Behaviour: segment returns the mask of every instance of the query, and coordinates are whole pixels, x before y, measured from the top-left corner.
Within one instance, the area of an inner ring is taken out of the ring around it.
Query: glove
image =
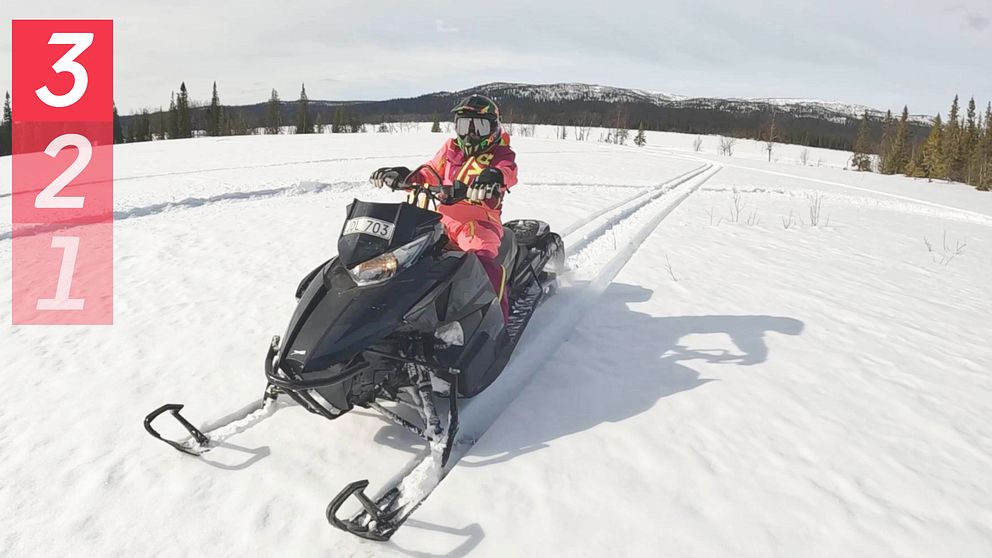
[[[469,188],[465,197],[470,201],[475,202],[482,202],[495,199],[497,202],[502,195],[504,188],[504,179],[501,171],[491,168],[487,168],[480,173]]]
[[[383,167],[372,173],[369,180],[375,187],[380,188],[385,186],[393,190],[402,189],[403,181],[410,175],[410,170],[405,167]]]

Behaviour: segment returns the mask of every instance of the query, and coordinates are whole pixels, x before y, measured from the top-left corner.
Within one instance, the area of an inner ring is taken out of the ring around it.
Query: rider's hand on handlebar
[[[379,188],[384,186],[394,190],[403,189],[405,186],[404,180],[410,175],[410,170],[405,167],[384,167],[375,171],[370,177],[370,182],[375,186]]]
[[[497,169],[487,168],[480,173],[469,188],[466,197],[469,201],[480,202],[494,199],[498,200],[503,195],[504,189],[504,178],[502,172]]]

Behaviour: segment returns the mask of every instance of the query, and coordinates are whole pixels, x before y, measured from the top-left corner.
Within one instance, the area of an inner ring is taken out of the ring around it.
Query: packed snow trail
[[[705,163],[698,167],[657,185],[640,189],[637,193],[609,206],[592,212],[565,228],[561,234],[566,246],[566,269],[573,270],[568,263],[597,239],[604,238],[607,231],[612,230],[648,205],[714,167],[713,163]],[[231,413],[202,423],[196,428],[210,439],[206,445],[199,445],[189,436],[184,436],[175,441],[181,445],[201,452],[200,457],[212,448],[221,446],[224,441],[243,432],[275,414],[277,410],[289,404],[284,398],[266,401],[260,398]],[[318,184],[314,187],[295,186],[291,188],[242,192],[216,196],[210,200],[196,200],[208,203],[229,199],[244,200],[263,199],[277,195],[303,195],[323,192],[329,185]],[[198,207],[202,203],[184,203],[180,202],[142,208],[127,212],[128,217],[155,214],[166,208],[187,208]],[[174,427],[172,418],[166,414],[155,419],[153,426],[167,429]],[[333,185],[346,187],[335,191],[347,191],[356,188],[361,184],[344,182]],[[708,177],[693,187],[691,191],[695,191]],[[568,280],[569,275],[564,275],[561,280]]]
[[[398,525],[403,523],[430,494],[538,371],[543,361],[553,353],[645,240],[674,209],[721,169],[709,167],[684,179],[675,179],[671,188],[649,194],[648,200],[633,207],[620,209],[615,216],[604,212],[591,221],[602,219],[612,227],[597,228],[599,239],[615,229],[622,229],[622,243],[609,251],[601,250],[593,238],[584,237],[586,250],[594,252],[581,267],[588,283],[566,287],[546,303],[532,320],[531,335],[524,334],[512,358],[497,380],[482,393],[461,403],[459,429],[447,463],[443,467],[437,447],[428,447],[380,490],[373,500],[382,501],[390,494],[391,509],[400,510],[400,515],[390,520]],[[563,275],[562,280],[567,284],[577,275],[574,271]]]

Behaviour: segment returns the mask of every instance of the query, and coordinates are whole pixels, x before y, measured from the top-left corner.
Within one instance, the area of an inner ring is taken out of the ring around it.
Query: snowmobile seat
[[[518,245],[525,248],[530,248],[535,246],[550,233],[550,228],[548,224],[542,221],[526,219],[528,220],[514,220],[503,224],[504,231],[512,230]]]

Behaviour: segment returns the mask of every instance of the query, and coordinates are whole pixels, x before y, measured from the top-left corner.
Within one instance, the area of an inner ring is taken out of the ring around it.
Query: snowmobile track
[[[649,188],[640,188],[637,193],[614,204],[605,208],[598,210],[576,221],[559,232],[560,236],[564,239],[587,225],[592,221],[621,207],[650,194],[656,191],[676,186],[691,177],[706,169],[711,165],[707,163],[660,184]]]
[[[570,230],[566,234],[570,234],[582,229],[592,221],[620,207],[628,205],[616,214],[608,218],[598,225],[588,231],[579,239],[566,243],[566,258],[572,257],[584,249],[608,230],[634,214],[642,208],[686,182],[712,168],[712,164],[707,164],[651,189],[639,195],[611,207],[583,220],[576,229]]]

